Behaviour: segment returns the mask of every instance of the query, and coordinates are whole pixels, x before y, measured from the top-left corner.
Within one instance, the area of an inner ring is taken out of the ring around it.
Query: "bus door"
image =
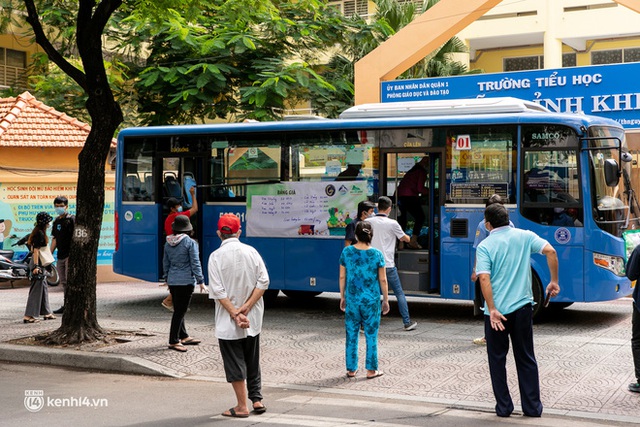
[[[204,182],[204,167],[205,157],[188,154],[179,156],[175,153],[159,153],[157,177],[162,177],[159,181],[161,198],[159,200],[161,213],[158,221],[160,228],[158,232],[158,267],[159,277],[162,277],[162,266],[163,250],[166,239],[165,223],[170,212],[166,202],[171,198],[178,199],[183,212],[192,212],[190,218],[193,228],[192,238],[199,243],[199,247],[202,252],[203,231],[202,210],[202,192],[198,188],[198,184]],[[198,203],[197,209],[190,192],[191,187],[196,187],[195,198]]]
[[[442,156],[440,152],[430,152],[401,149],[382,151],[381,180],[380,194],[392,198],[395,207],[390,216],[398,221],[406,232],[412,239],[409,244],[400,245],[396,258],[396,264],[403,288],[409,293],[439,293],[440,211],[441,204],[440,195],[440,176]]]

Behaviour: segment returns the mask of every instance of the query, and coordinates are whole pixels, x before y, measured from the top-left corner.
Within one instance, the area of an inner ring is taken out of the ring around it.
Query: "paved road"
[[[229,384],[217,381],[186,380],[86,372],[58,368],[0,363],[0,374],[3,379],[3,386],[0,390],[0,424],[25,427],[60,426],[139,426],[214,425],[222,422],[235,425],[330,427],[347,425],[389,427],[432,426],[444,427],[465,426],[573,426],[577,427],[620,426],[621,422],[608,422],[552,416],[536,419],[514,416],[508,419],[500,419],[490,412],[447,407],[443,405],[409,400],[365,395],[361,393],[340,394],[317,390],[265,387],[267,411],[264,415],[252,415],[246,419],[229,419],[219,415],[234,404]]]
[[[385,376],[372,381],[360,377],[350,381],[344,377],[344,337],[342,317],[335,294],[303,304],[295,303],[282,295],[267,313],[262,337],[263,361],[263,377],[265,385],[282,390],[319,390],[340,395],[402,400],[415,405],[435,405],[490,411],[494,404],[489,378],[485,349],[472,344],[471,339],[482,334],[482,322],[472,316],[472,304],[409,298],[412,317],[419,322],[417,331],[405,332],[395,306],[382,323],[380,335],[380,357]],[[629,339],[631,327],[631,300],[624,299],[608,303],[576,304],[535,327],[536,352],[540,366],[542,399],[548,415],[640,423],[640,396],[626,391],[626,385],[634,379]],[[183,378],[223,381],[223,373],[217,344],[213,336],[213,307],[205,295],[196,295],[187,318],[189,332],[205,342],[183,354],[166,349],[170,314],[159,305],[167,290],[150,283],[111,283],[98,285],[98,317],[102,327],[124,331],[125,342],[94,349],[92,354],[133,357],[143,361],[156,370]],[[0,342],[55,329],[60,320],[25,326],[21,321],[28,289],[22,288],[0,290]],[[519,398],[514,364],[509,360],[509,383],[518,409]],[[55,309],[62,300],[61,290],[54,288],[51,295],[52,305]],[[85,351],[72,353],[74,362]],[[0,343],[0,355],[7,348]]]

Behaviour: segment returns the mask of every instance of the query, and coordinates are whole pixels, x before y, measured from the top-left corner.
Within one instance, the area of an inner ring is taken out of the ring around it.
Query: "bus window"
[[[258,134],[248,138],[235,134],[236,139],[217,138],[211,142],[211,156],[209,162],[209,200],[222,200],[245,201],[246,197],[246,186],[253,182],[275,181],[279,182],[281,178],[281,141],[272,137],[268,139],[262,139]]]
[[[153,201],[155,193],[154,188],[153,172],[154,158],[154,149],[152,144],[144,138],[139,140],[131,140],[124,146],[123,165],[123,178],[122,199],[124,202],[129,201]]]
[[[525,152],[523,164],[523,207],[522,212],[525,217],[533,221],[542,224],[570,227],[582,226],[583,222],[578,175],[576,150],[560,150],[556,151],[545,151]]]
[[[606,185],[604,170],[604,164],[606,159],[614,159],[617,163],[619,159],[619,147],[624,148],[624,133],[617,129],[602,127],[590,127],[588,136],[602,139],[589,140],[590,148],[601,148],[589,152],[591,180],[593,187],[592,196],[593,216],[598,227],[616,236],[621,236],[627,226],[626,222],[629,207],[621,200],[625,190],[621,185],[610,187]]]
[[[306,134],[302,135],[297,134],[290,137],[289,142],[291,148],[290,171],[291,180],[298,181],[320,181],[327,180],[331,181],[364,180],[374,175],[373,145],[367,142],[366,137],[360,138],[367,132],[357,132],[333,132]]]
[[[447,130],[446,159],[447,177],[447,202],[457,204],[484,204],[491,195],[498,194],[511,203],[515,202],[514,178],[516,167],[516,127],[461,127]]]
[[[575,132],[564,126],[534,125],[522,127],[523,147],[522,172],[522,198],[521,211],[524,217],[538,224],[568,227],[582,227],[584,222],[580,186],[578,160],[578,140]]]

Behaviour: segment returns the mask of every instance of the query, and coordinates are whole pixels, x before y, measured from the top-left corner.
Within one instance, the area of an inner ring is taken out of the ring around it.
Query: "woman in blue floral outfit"
[[[361,221],[357,224],[355,232],[357,240],[356,244],[344,248],[340,257],[340,272],[339,279],[341,300],[340,307],[345,313],[346,345],[346,360],[347,376],[351,378],[355,377],[358,367],[358,348],[359,331],[362,326],[366,340],[366,360],[367,378],[371,379],[383,375],[382,371],[378,370],[378,357],[377,350],[378,332],[380,324],[380,315],[389,313],[388,292],[384,257],[381,251],[371,247],[373,232],[370,222]],[[381,305],[380,300],[381,292],[383,297]]]

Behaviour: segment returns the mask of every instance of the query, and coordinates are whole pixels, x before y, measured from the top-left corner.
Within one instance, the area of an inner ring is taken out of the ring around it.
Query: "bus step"
[[[399,270],[398,273],[404,291],[423,291],[427,292],[430,290],[429,283],[429,276],[428,272],[424,271],[413,271]]]
[[[397,266],[398,270],[414,271],[429,272],[429,250],[417,250],[415,251],[401,251],[397,252]]]

